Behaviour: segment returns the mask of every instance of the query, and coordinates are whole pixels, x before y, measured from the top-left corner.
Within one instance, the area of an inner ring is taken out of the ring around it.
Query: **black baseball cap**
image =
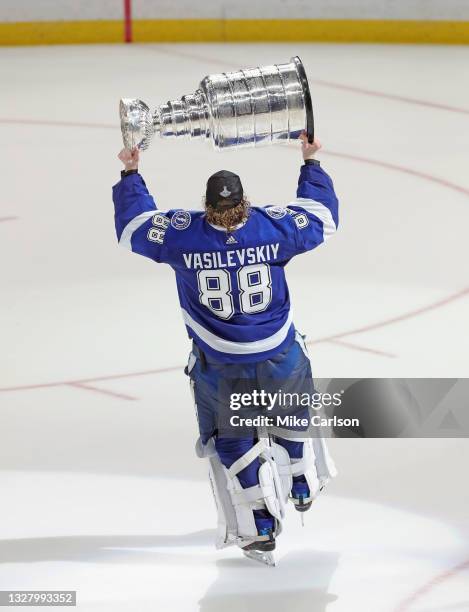
[[[239,176],[229,171],[221,170],[209,177],[206,189],[206,202],[208,206],[217,209],[229,209],[238,205],[243,200],[243,188]]]

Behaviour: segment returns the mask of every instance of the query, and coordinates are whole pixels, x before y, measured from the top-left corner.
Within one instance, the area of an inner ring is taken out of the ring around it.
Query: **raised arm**
[[[331,179],[325,171],[321,168],[320,163],[315,157],[322,145],[316,139],[312,144],[308,143],[307,135],[300,135],[302,142],[302,153],[305,164],[301,167],[296,199],[288,204],[288,208],[292,213],[297,229],[296,235],[298,247],[300,252],[312,249],[328,239],[336,230],[338,226],[338,202]]]
[[[130,151],[124,148],[117,157],[124,163],[124,169],[121,173],[121,180],[113,188],[113,199],[115,210],[115,226],[119,245],[123,247],[157,261],[164,261],[164,244],[165,234],[170,222],[165,212],[158,211],[153,198],[149,193],[142,176],[138,172],[139,152],[137,148]]]

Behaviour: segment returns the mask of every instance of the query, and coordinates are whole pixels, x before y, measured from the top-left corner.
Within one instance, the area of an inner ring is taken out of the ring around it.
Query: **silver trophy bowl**
[[[149,107],[142,101],[138,99],[128,99],[124,98],[120,100],[119,110],[121,123],[121,129],[125,148],[132,149],[136,146],[142,149],[146,149],[150,140],[154,133],[154,128],[153,119]]]
[[[311,99],[307,78],[302,62],[297,56],[288,63],[205,76],[196,92],[157,106],[153,113],[147,105],[139,99],[121,99],[120,104],[121,129],[125,148],[137,147],[142,150],[147,149],[153,136],[157,133],[164,138],[181,136],[210,139],[216,149],[235,147],[250,147],[294,140],[305,130],[311,143],[314,138],[314,123]]]

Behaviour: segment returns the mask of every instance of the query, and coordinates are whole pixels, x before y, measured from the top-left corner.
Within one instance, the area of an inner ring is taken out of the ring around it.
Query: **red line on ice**
[[[116,397],[120,399],[131,400],[136,400],[136,397],[125,394],[104,389],[86,384],[78,382],[70,382],[66,384],[69,386],[86,390],[111,396]]]
[[[101,376],[92,378],[72,380],[66,380],[26,385],[6,387],[0,388],[0,392],[8,392],[23,391],[62,386],[75,386],[86,387],[91,390],[89,383],[100,382],[108,380],[138,377],[141,376],[152,375],[175,371],[182,371],[184,366],[179,365],[177,366],[173,366],[160,368],[149,370]],[[99,392],[106,392],[100,389],[99,388]],[[127,395],[127,399],[131,398]]]
[[[79,122],[55,120],[48,120],[24,118],[0,118],[0,123],[5,124],[35,125],[41,126],[62,127],[72,127],[98,129],[118,129],[119,125],[115,124],[94,123],[84,122]]]
[[[321,150],[321,154],[329,155],[335,157],[356,161],[362,163],[376,166],[414,176],[437,184],[467,196],[469,196],[469,188],[457,184],[437,176],[430,174],[404,166],[351,154],[337,152],[326,150]]]
[[[379,356],[391,358],[395,358],[396,355],[388,352],[372,348],[341,340],[342,339],[334,338],[330,339],[311,341],[307,342],[308,345],[313,344],[322,343],[320,342],[336,344],[343,347],[362,352],[367,352]]]
[[[407,104],[422,106],[438,110],[462,114],[469,114],[469,109],[465,108],[452,106],[447,104],[395,94],[360,87],[337,82],[320,79],[309,79],[309,82],[323,87],[343,90],[349,92],[373,97],[377,97]],[[175,48],[168,49],[151,45],[145,45],[143,50],[183,57],[205,63],[220,66],[233,72],[240,61],[229,61],[217,58],[213,56],[209,57],[198,54],[191,53]]]
[[[373,90],[319,79],[313,79],[311,82],[318,85],[326,87],[374,97],[378,97],[408,104],[428,107],[434,109],[442,110],[455,113],[465,114],[469,115],[469,109],[451,106],[446,104],[425,100]]]
[[[4,222],[16,220],[19,218],[15,216],[9,216],[7,217],[0,217],[0,222]]]
[[[408,612],[413,604],[420,599],[421,599],[434,588],[458,574],[469,569],[469,560],[467,560],[450,569],[443,572],[435,577],[425,584],[399,604],[395,611],[396,612]]]
[[[465,297],[469,295],[469,287],[467,287],[442,299],[427,305],[421,307],[381,321],[336,334],[312,340],[311,344],[322,342],[334,341],[349,336],[363,333],[381,328],[419,316],[431,311],[441,308],[457,300]]]

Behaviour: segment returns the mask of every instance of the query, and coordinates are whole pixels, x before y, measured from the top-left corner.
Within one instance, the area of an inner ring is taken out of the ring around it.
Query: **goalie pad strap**
[[[232,493],[233,504],[236,505],[258,501],[264,500],[264,498],[275,495],[275,491],[273,486],[266,486],[256,485],[249,488],[244,489],[241,491]]]
[[[265,441],[260,440],[250,449],[242,456],[233,463],[227,470],[230,477],[234,477],[240,472],[251,464],[267,447]]]
[[[338,474],[334,463],[329,453],[326,441],[323,437],[317,436],[300,437],[292,436],[290,430],[286,435],[286,430],[278,427],[271,427],[272,430],[275,436],[294,442],[302,442],[306,445],[311,446],[315,468],[318,478],[323,481],[333,478]],[[299,472],[292,475],[296,476],[303,472]],[[307,463],[306,470],[310,467]]]
[[[289,465],[279,466],[278,469],[280,475],[289,474],[292,476],[298,476],[302,475],[309,469],[313,466],[314,462],[313,458],[310,456],[305,456],[301,459],[300,459]]]

